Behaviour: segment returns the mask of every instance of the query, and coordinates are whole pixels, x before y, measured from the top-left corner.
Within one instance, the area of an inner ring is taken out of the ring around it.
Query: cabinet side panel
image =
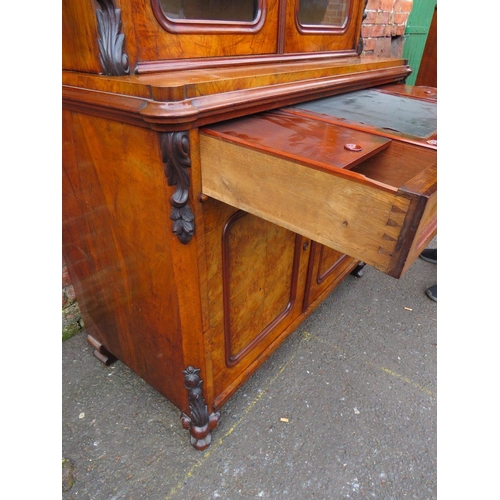
[[[167,182],[163,171],[157,133],[151,131],[99,118],[63,110],[63,251],[75,289],[87,331],[107,349],[178,406],[184,406],[185,394],[182,377],[182,347],[178,305],[172,258],[170,208],[168,204]]]

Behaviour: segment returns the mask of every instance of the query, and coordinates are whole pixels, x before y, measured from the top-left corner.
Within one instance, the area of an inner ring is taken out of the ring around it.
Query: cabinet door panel
[[[308,309],[311,304],[331,290],[357,265],[358,261],[338,251],[312,241],[312,244],[306,289],[304,300],[304,312]]]
[[[301,314],[309,253],[308,245],[304,246],[303,238],[288,230],[242,211],[231,211],[229,206],[210,201],[217,209],[207,211],[207,249],[210,319],[210,326],[212,341],[214,384],[217,404],[235,389],[243,375],[257,367],[280,342],[281,336],[286,335],[288,326]]]
[[[296,299],[296,287],[300,254],[296,251],[295,234],[243,212],[238,212],[227,222],[223,235],[223,275],[225,359],[227,366],[234,366],[271,331],[273,327],[284,321],[291,312]]]

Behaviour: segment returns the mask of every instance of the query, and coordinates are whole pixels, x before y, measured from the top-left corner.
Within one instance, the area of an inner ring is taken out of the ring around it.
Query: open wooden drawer
[[[201,129],[200,144],[203,193],[228,204],[251,213],[360,260],[391,276],[399,279],[437,232],[437,170],[435,149],[419,145],[414,141],[392,138],[340,125],[322,117],[306,116],[286,109],[264,113],[220,123]]]

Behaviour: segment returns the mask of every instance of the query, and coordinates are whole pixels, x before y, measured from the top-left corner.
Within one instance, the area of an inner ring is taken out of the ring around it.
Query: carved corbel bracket
[[[182,414],[181,419],[183,428],[190,431],[192,446],[198,450],[203,450],[209,446],[211,442],[211,433],[216,427],[220,417],[220,412],[213,413],[209,415],[206,403],[202,393],[202,381],[199,376],[200,369],[196,369],[189,365],[183,372],[184,376],[184,385],[188,391],[188,398],[190,411],[190,415]]]
[[[185,130],[180,132],[174,132],[160,133],[160,144],[162,155],[162,160],[165,165],[164,170],[169,186],[176,185],[176,190],[170,199],[172,207],[170,217],[173,222],[172,230],[178,237],[181,243],[186,244],[191,240],[195,230],[194,215],[188,204],[189,198],[189,194],[190,178],[188,169],[191,165],[189,135]]]
[[[102,10],[96,10],[96,14],[98,23],[98,30],[99,36],[98,43],[100,54],[100,61],[105,74],[109,76],[129,75],[129,70],[128,57],[124,52],[124,34],[120,33],[122,24],[121,19],[121,9],[115,9],[112,0],[96,0],[100,6]]]

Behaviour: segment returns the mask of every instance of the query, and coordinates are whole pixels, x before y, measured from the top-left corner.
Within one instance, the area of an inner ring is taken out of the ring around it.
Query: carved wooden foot
[[[354,269],[350,274],[356,277],[362,277],[364,273],[363,268],[367,265],[363,262],[360,262]]]
[[[208,414],[208,409],[202,394],[202,381],[198,374],[200,370],[190,366],[183,370],[184,378],[184,384],[188,392],[188,397],[190,412],[190,416],[182,413],[181,420],[183,428],[190,431],[192,446],[198,450],[203,450],[209,446],[211,442],[211,436],[212,430],[216,428],[220,416],[220,412]]]
[[[103,345],[90,335],[87,335],[87,340],[90,345],[94,348],[93,355],[98,359],[108,367],[118,359],[110,353]]]

